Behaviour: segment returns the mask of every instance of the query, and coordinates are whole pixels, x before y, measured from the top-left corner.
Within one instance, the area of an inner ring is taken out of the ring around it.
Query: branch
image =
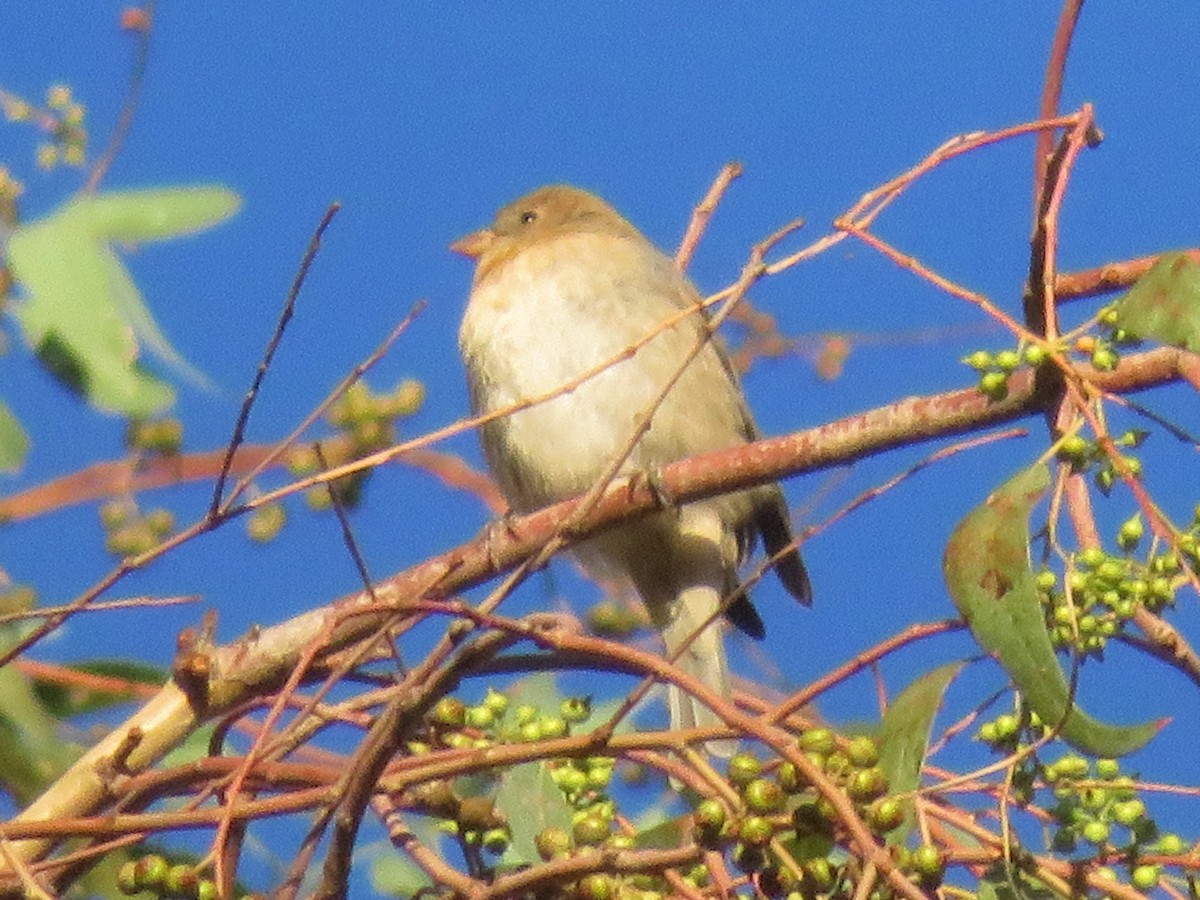
[[[204,653],[208,679],[195,705],[174,681],[166,685],[125,723],[114,729],[14,820],[22,823],[94,814],[114,799],[109,786],[111,773],[134,774],[147,770],[204,722],[218,717],[252,698],[271,693],[283,685],[314,642],[324,637],[322,659],[376,634],[383,623],[410,610],[414,600],[448,595],[478,585],[536,556],[580,505],[578,498],[532,513],[377,584],[374,601],[362,591]],[[834,467],[890,450],[1003,423],[1039,412],[1034,401],[1032,371],[1013,374],[1008,399],[991,403],[973,388],[907,399],[812,429],[672,464],[663,468],[659,482],[678,502],[688,502],[802,473]],[[1176,380],[1195,363],[1195,357],[1179,350],[1162,349],[1124,358],[1118,370],[1107,374],[1079,365],[1080,374],[1111,394],[1142,390]],[[616,524],[660,510],[660,495],[644,478],[633,478],[613,485],[564,538],[568,544]],[[49,841],[18,841],[10,845],[16,859],[29,862],[50,853]],[[0,874],[12,874],[6,865]]]

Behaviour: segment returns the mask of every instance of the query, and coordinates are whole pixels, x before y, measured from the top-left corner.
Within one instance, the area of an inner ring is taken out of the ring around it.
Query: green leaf
[[[370,868],[370,881],[375,892],[382,895],[410,898],[418,896],[424,891],[433,896],[433,885],[427,873],[408,857],[399,853],[381,856],[372,861]]]
[[[221,188],[178,189],[116,193],[85,197],[69,202],[44,219],[19,227],[8,240],[8,265],[28,296],[13,308],[26,340],[50,371],[100,409],[134,417],[149,417],[174,403],[174,391],[168,384],[144,371],[138,360],[143,347],[192,380],[203,382],[203,377],[182,359],[158,328],[126,268],[112,248],[112,241],[157,240],[176,236],[217,223],[236,210],[237,196]]]
[[[1117,300],[1117,323],[1132,335],[1187,349],[1193,352],[1200,352],[1200,266],[1184,253],[1170,253],[1161,257],[1152,267],[1127,293]]]
[[[500,868],[507,870],[534,864],[540,860],[535,841],[537,834],[547,827],[559,828],[571,833],[573,809],[552,779],[550,767],[545,761],[517,765],[502,774],[500,787],[495,797],[495,808],[505,817],[511,832],[510,843],[499,863]]]
[[[131,661],[115,659],[111,660],[98,660],[68,665],[63,668],[104,679],[113,679],[129,683],[127,690],[111,689],[103,686],[91,687],[85,684],[65,685],[60,679],[35,679],[33,685],[39,699],[53,715],[65,718],[136,700],[139,696],[133,689],[138,685],[161,686],[170,676],[159,668]]]
[[[891,793],[907,793],[917,789],[920,782],[920,773],[934,720],[941,705],[946,688],[962,667],[962,663],[955,662],[940,667],[922,676],[913,682],[892,702],[883,718],[882,733],[880,740],[880,763],[888,778]],[[904,822],[888,833],[887,840],[889,844],[901,844],[913,828],[915,821],[912,801],[905,801],[906,813]]]
[[[13,665],[0,669],[0,782],[21,806],[32,801],[78,757],[81,748],[64,741],[60,721],[46,710],[34,692],[28,678]],[[13,634],[6,629],[5,645]]]
[[[0,401],[0,472],[14,472],[20,469],[29,448],[29,440],[27,435],[16,418],[4,403]]]
[[[954,601],[980,645],[997,657],[1029,704],[1046,724],[1059,725],[1061,738],[1078,749],[1097,756],[1118,757],[1144,746],[1157,732],[1163,723],[1153,722],[1132,726],[1113,726],[1092,719],[1072,703],[1069,685],[1059,666],[1045,623],[1029,559],[1028,521],[1032,509],[1050,483],[1048,468],[1039,464],[1015,476],[960,522],[946,547],[943,564],[945,581]]]
[[[73,202],[101,239],[129,243],[139,243],[179,237],[215,226],[232,216],[240,206],[240,196],[226,188],[213,185],[108,192],[83,197]]]
[[[673,849],[686,843],[687,834],[684,828],[682,819],[678,818],[663,820],[652,826],[638,829],[634,839],[634,845],[638,850],[659,849]]]

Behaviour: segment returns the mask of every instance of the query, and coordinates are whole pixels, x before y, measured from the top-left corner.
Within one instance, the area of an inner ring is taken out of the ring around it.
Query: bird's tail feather
[[[721,617],[718,613],[723,592],[710,584],[696,584],[681,590],[676,598],[673,613],[663,625],[662,632],[668,654],[688,674],[725,698],[731,697],[731,684],[720,626]],[[670,684],[668,688],[668,704],[672,730],[724,725],[723,719],[699,699]],[[710,755],[726,759],[736,752],[738,741],[734,739],[708,741],[705,746]],[[697,632],[706,621],[708,626]]]

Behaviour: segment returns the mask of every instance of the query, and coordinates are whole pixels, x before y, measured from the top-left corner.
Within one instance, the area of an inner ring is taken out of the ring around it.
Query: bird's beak
[[[495,239],[495,233],[490,229],[483,229],[464,236],[450,244],[451,250],[473,259],[479,259]]]

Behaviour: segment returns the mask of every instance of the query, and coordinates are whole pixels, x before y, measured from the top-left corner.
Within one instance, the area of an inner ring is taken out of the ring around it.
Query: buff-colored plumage
[[[694,308],[699,296],[670,260],[604,201],[575,187],[553,186],[540,189],[501,209],[490,227],[458,240],[452,248],[477,260],[475,278],[459,335],[474,411],[491,413],[551,392],[628,349],[671,317]],[[562,395],[483,425],[481,432],[486,459],[509,504],[523,513],[583,493],[593,485],[633,437],[635,425],[705,332],[703,313],[694,310],[620,362]],[[783,494],[774,484],[671,509],[602,534],[582,544],[575,552],[595,573],[625,576],[638,591],[672,655],[738,590],[737,569],[760,533],[769,552],[778,553],[792,541]],[[681,458],[744,444],[758,436],[736,378],[717,345],[710,341],[690,364],[655,413],[652,423],[625,463],[622,472],[649,471]],[[690,643],[678,660],[686,671],[728,697],[730,686],[719,623],[715,622]],[[705,705],[671,688],[669,698],[672,727],[685,728],[721,723]],[[810,602],[810,585],[798,553],[793,550],[778,563],[777,572],[788,590],[802,603]],[[726,613],[742,629],[760,638],[763,624],[744,595]],[[733,747],[709,745],[726,756]]]

